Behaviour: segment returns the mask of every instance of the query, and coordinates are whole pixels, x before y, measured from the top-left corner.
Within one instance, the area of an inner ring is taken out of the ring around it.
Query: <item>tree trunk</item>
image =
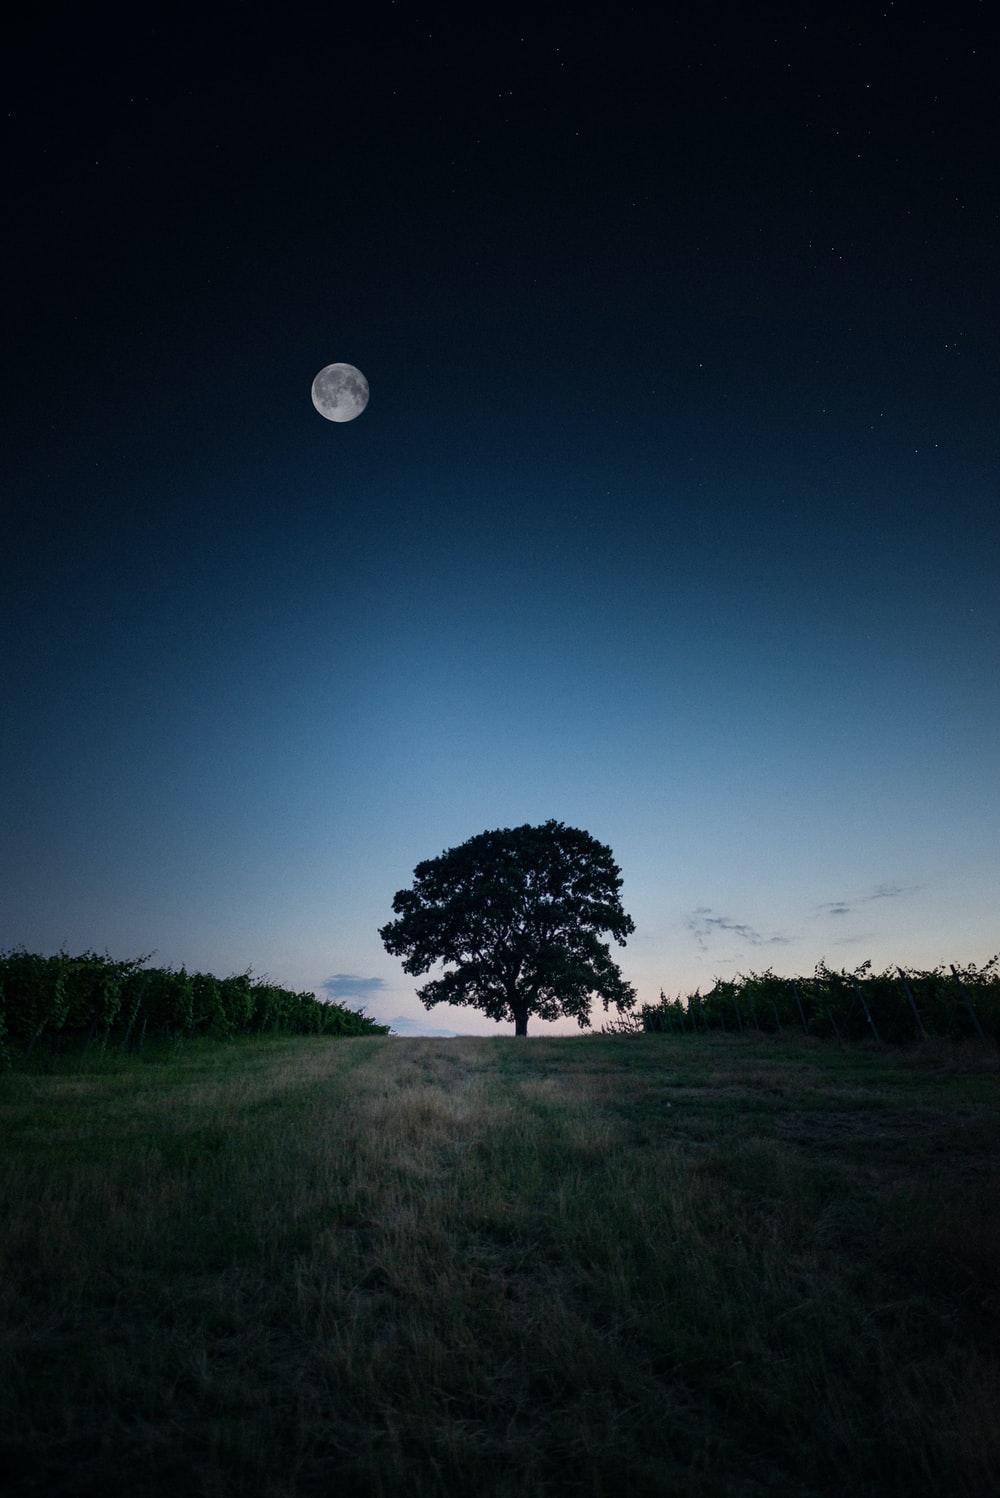
[[[521,1011],[519,1010],[514,1012],[515,1024],[515,1036],[527,1036],[527,1028],[528,1014],[527,1010]]]

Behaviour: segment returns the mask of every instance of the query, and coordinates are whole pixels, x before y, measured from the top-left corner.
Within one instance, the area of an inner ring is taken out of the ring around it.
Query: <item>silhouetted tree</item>
[[[611,850],[586,833],[551,820],[542,825],[487,831],[415,868],[413,887],[396,893],[392,908],[398,918],[379,930],[387,951],[403,958],[404,971],[418,977],[439,962],[452,968],[417,991],[427,1009],[441,1002],[474,1007],[496,1021],[513,1021],[516,1035],[526,1035],[529,1015],[546,1020],[572,1016],[583,1029],[589,1025],[592,996],[622,1011],[632,1008],[636,996],[599,936],[609,932],[621,946],[635,925],[623,909],[619,893],[622,881]]]

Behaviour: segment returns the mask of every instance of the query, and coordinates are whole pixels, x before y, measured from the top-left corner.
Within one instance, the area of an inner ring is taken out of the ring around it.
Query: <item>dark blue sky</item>
[[[982,960],[996,951],[1000,760],[998,113],[984,7],[704,7],[681,24],[644,5],[597,23],[560,4],[525,13],[400,3],[350,18],[213,7],[199,23],[141,17],[127,33],[76,11],[14,52],[8,80],[14,271],[6,409],[0,945],[102,949],[222,972],[253,968],[289,985],[358,996],[383,1019],[423,1014],[376,934],[416,863],[485,829],[556,817],[613,846],[637,930],[620,959],[644,1000],[748,969]],[[315,371],[338,359],[358,364],[372,386],[369,408],[349,426],[323,422],[308,399]],[[475,1028],[475,1016],[434,1013],[427,1025]]]

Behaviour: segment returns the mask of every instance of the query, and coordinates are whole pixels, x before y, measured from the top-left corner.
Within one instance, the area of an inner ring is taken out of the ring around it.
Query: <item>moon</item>
[[[346,363],[332,363],[321,369],[312,382],[312,401],[317,411],[327,420],[340,423],[352,421],[363,412],[369,401],[369,386],[366,377],[353,365]]]

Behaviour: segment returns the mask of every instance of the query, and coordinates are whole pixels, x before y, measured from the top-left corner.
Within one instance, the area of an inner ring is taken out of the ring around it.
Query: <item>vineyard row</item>
[[[911,973],[897,967],[873,974],[869,961],[853,971],[835,971],[820,962],[812,978],[786,978],[769,971],[716,980],[710,992],[668,999],[661,990],[659,1004],[642,1006],[633,1027],[648,1032],[713,1030],[796,1030],[811,1035],[852,1039],[872,1038],[883,1043],[903,1042],[928,1036],[1000,1040],[1000,955],[980,967],[971,964]]]
[[[66,1045],[117,1044],[126,1049],[140,1049],[145,1039],[208,1036],[220,1039],[269,1033],[342,1035],[385,1034],[388,1030],[360,1012],[318,999],[312,992],[293,992],[246,973],[221,979],[209,974],[145,967],[146,959],[119,961],[89,951],[75,957],[63,952],[49,957],[17,950],[0,953],[0,1063],[17,1051],[28,1057],[39,1044],[57,1050]]]

